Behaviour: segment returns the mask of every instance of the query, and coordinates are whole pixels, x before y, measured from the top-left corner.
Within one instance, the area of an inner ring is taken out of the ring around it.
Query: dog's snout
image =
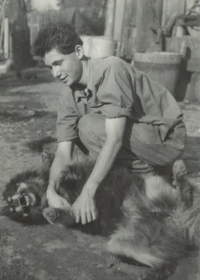
[[[8,197],[7,201],[9,206],[10,206],[10,212],[27,213],[29,213],[30,209],[30,203],[31,205],[30,199],[26,193],[17,193],[12,196]]]
[[[8,197],[7,202],[8,200],[8,203],[13,210],[17,210],[15,209],[21,206],[21,202],[20,199],[21,201],[21,196],[18,194],[13,195],[12,197]]]
[[[10,204],[14,203],[13,202],[12,196],[11,198],[10,195],[7,199],[7,202]]]

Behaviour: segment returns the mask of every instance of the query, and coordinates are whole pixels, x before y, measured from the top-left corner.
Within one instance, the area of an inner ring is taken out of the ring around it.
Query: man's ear
[[[84,53],[83,46],[79,45],[76,45],[75,48],[75,52],[79,59],[82,59],[84,57]]]

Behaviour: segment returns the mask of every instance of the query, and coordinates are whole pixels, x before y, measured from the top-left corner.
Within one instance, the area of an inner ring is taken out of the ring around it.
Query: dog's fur
[[[143,177],[132,173],[124,168],[114,167],[98,189],[96,196],[96,203],[99,213],[97,221],[91,224],[97,225],[98,233],[107,233],[111,234],[107,247],[109,252],[125,259],[131,259],[145,265],[153,268],[153,275],[149,275],[144,279],[166,279],[169,272],[162,268],[166,265],[176,265],[180,259],[187,256],[196,248],[200,247],[200,191],[188,181],[186,172],[183,163],[179,162],[174,166],[175,188],[162,178],[154,175],[147,175]],[[65,209],[55,209],[48,207],[45,197],[45,193],[48,182],[49,169],[52,160],[50,155],[43,153],[43,158],[42,171],[27,171],[16,176],[7,184],[3,195],[9,206],[13,211],[10,216],[23,222],[31,222],[35,224],[44,222],[44,218],[51,223],[61,223],[67,226],[72,226],[75,222],[71,206],[81,192],[83,186],[90,174],[93,167],[93,163],[86,159],[74,161],[64,173],[58,190],[58,194],[66,198],[69,203],[69,207]],[[27,197],[29,202],[25,207],[21,205]],[[20,202],[24,194],[25,199]]]

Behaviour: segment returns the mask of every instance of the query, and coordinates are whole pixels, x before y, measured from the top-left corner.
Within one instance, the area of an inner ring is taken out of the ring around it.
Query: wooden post
[[[120,56],[120,48],[122,39],[122,35],[124,26],[124,18],[125,8],[126,0],[116,0],[115,16],[114,25],[113,39],[117,42],[116,56]]]
[[[164,27],[172,15],[172,14],[176,13],[178,15],[183,15],[185,12],[186,4],[186,0],[163,0],[163,8],[162,23],[162,27]]]
[[[1,22],[0,37],[0,51],[3,52],[3,43],[4,29],[4,11],[2,14]]]
[[[4,1],[1,8],[0,15],[0,20],[1,18],[4,13],[7,0],[4,0]]]
[[[114,29],[113,38],[118,41],[121,41],[122,32],[123,26],[124,14],[125,10],[125,6],[126,0],[116,0],[115,18],[114,25]]]
[[[9,27],[9,22],[8,18],[5,18],[4,23],[4,55],[6,59],[9,58],[9,46],[10,42]]]
[[[12,47],[12,37],[10,33],[9,36],[9,57],[12,61],[13,58]]]
[[[159,35],[161,35],[161,26],[162,4],[162,0],[138,0],[137,3],[137,25],[136,46],[136,51],[138,52],[155,51],[161,51],[162,49],[162,38],[159,38]]]
[[[116,0],[107,0],[107,6],[106,15],[105,30],[104,34],[106,37],[113,38],[114,28],[115,9],[116,5]]]
[[[162,15],[161,26],[164,27],[165,27],[165,26],[167,22],[166,18],[167,14],[166,16],[167,2],[167,0],[163,0],[163,4]]]

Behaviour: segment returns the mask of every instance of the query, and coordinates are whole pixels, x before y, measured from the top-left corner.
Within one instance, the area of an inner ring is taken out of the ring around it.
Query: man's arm
[[[66,169],[67,165],[71,162],[74,145],[73,141],[66,141],[64,142],[60,142],[58,145],[54,160],[53,162],[50,170],[49,183],[46,194],[49,206],[50,206],[54,208],[65,208],[69,206],[68,202],[63,198],[57,194],[57,192],[59,185],[61,177],[62,172]]]
[[[123,140],[125,128],[127,120],[125,116],[120,118],[106,119],[105,123],[106,133],[106,140],[99,155],[94,168],[84,188],[93,193],[94,192],[95,194],[96,190],[88,185],[92,184],[96,184],[99,186],[99,185],[104,179],[110,170],[113,165],[117,155],[123,143]]]
[[[95,194],[100,184],[104,179],[112,167],[123,142],[124,133],[127,121],[126,117],[117,118],[109,119],[107,117],[105,124],[107,137],[105,142],[99,155],[93,170],[88,180],[83,188],[82,192],[78,199],[75,202],[73,206],[74,207],[74,211],[76,218],[76,222],[79,222],[81,220],[82,224],[89,222],[96,219],[97,215],[97,211],[95,206],[94,199]]]

